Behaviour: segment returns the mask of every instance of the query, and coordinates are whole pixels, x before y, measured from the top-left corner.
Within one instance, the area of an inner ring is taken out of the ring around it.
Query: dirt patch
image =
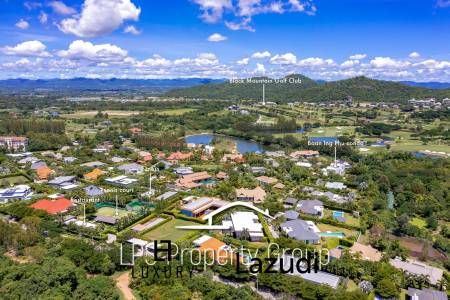
[[[125,300],[136,300],[136,298],[133,294],[132,290],[129,286],[130,282],[130,272],[125,272],[115,278],[117,288],[121,291],[124,296]]]
[[[419,258],[423,256],[424,250],[425,245],[429,248],[425,251],[427,254],[427,259],[434,260],[438,260],[442,261],[447,259],[446,255],[432,246],[431,244],[428,244],[424,241],[420,239],[412,237],[401,237],[390,235],[389,238],[390,239],[399,241],[401,246],[402,246],[409,250],[409,254],[415,258]]]

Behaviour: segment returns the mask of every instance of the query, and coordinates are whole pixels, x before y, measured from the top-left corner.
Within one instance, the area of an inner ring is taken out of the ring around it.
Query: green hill
[[[247,100],[260,100],[262,97],[262,85],[261,81],[272,81],[265,84],[266,101],[288,102],[293,101],[313,101],[311,102],[342,100],[346,99],[350,96],[356,101],[383,101],[387,102],[400,101],[404,101],[414,98],[422,98],[433,97],[439,99],[450,97],[450,89],[442,89],[440,90],[409,86],[402,83],[370,79],[365,77],[357,77],[349,79],[319,84],[313,80],[302,75],[294,74],[285,77],[277,82],[273,79],[266,77],[259,77],[248,79],[243,79],[243,82],[233,83],[228,81],[224,83],[207,84],[188,88],[176,89],[167,92],[165,96],[210,99],[236,100],[240,99]],[[296,79],[300,79],[301,83],[292,82]],[[249,83],[248,80],[257,83]]]

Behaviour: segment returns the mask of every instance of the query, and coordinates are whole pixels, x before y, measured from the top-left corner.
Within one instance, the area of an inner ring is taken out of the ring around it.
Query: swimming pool
[[[322,237],[331,237],[344,238],[345,236],[346,235],[342,232],[325,232],[323,233],[319,233],[319,236]]]
[[[333,217],[344,217],[344,212],[342,211],[333,211]]]

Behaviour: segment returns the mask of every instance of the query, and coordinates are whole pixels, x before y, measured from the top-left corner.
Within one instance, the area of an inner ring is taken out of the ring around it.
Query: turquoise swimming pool
[[[319,236],[322,237],[331,237],[344,238],[345,236],[346,235],[342,232],[325,232],[323,233],[319,233]]]
[[[333,217],[344,217],[344,212],[342,211],[333,211]]]

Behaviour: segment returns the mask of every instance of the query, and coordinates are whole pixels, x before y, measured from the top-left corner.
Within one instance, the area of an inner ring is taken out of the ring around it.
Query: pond
[[[210,145],[215,136],[216,137],[234,142],[236,145],[239,153],[244,154],[249,152],[253,152],[260,153],[264,152],[263,146],[259,143],[234,137],[222,135],[208,134],[197,134],[195,135],[190,135],[185,137],[186,144],[187,143],[199,144],[206,145]]]
[[[325,143],[329,144],[330,143],[334,143],[338,141],[338,138],[336,137],[309,137],[309,141],[312,142],[316,143],[320,143],[324,144]]]

